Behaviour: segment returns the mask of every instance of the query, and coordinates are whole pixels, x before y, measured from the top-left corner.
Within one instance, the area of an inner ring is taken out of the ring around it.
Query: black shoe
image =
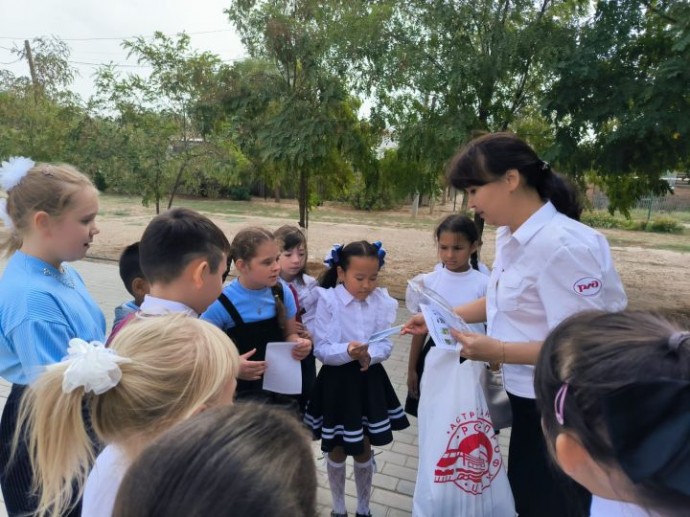
[[[331,517],[347,517],[347,513],[337,513],[333,511],[331,511]]]
[[[356,513],[356,517],[372,517],[371,513],[365,514]]]

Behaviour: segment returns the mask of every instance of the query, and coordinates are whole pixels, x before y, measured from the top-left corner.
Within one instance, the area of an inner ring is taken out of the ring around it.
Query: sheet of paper
[[[263,380],[263,389],[272,392],[284,394],[300,394],[302,387],[302,377],[300,361],[293,358],[291,352],[296,343],[284,342],[271,342],[266,344],[266,351],[265,358],[267,365]]]
[[[371,335],[367,342],[369,344],[386,339],[391,336],[399,334],[403,326],[403,325],[393,327],[377,332]]]
[[[420,309],[422,304],[430,305],[436,313],[442,315],[447,326],[456,330],[463,332],[474,332],[461,317],[455,313],[452,306],[440,295],[434,290],[423,285],[419,282],[413,280],[407,282],[411,288],[421,296]]]
[[[462,346],[451,336],[450,327],[446,320],[446,316],[431,304],[423,303],[420,307],[426,323],[430,336],[438,348],[449,350],[460,351]]]

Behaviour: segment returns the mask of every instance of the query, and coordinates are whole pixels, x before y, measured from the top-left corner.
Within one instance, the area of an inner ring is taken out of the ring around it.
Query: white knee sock
[[[345,480],[346,466],[345,462],[339,463],[332,461],[328,455],[326,457],[328,478],[333,502],[333,512],[340,514],[346,514],[347,512],[345,504]]]
[[[354,475],[357,493],[357,497],[358,501],[357,506],[357,514],[368,515],[370,511],[369,506],[371,494],[373,475],[375,471],[375,463],[373,453],[369,460],[361,463],[354,461]]]

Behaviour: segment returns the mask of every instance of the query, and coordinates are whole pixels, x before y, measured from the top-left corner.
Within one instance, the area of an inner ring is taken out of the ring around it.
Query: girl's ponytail
[[[49,367],[24,393],[19,411],[17,429],[12,442],[12,457],[16,452],[22,433],[26,433],[28,452],[34,471],[34,491],[38,496],[37,516],[62,515],[70,510],[70,506],[80,499],[83,489],[83,482],[87,476],[94,459],[94,452],[84,419],[84,388],[78,388],[68,393],[64,393],[62,387],[64,375],[69,363],[59,363]],[[73,481],[76,477],[78,481],[78,498],[73,498]]]
[[[343,244],[335,244],[331,249],[324,260],[324,264],[329,267],[324,271],[323,271],[319,277],[318,282],[320,286],[326,289],[335,287],[337,285],[338,277],[337,268],[342,262],[342,258]]]

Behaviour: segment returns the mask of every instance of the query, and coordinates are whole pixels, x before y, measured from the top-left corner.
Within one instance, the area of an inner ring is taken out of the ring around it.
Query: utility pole
[[[40,90],[40,86],[36,74],[32,54],[30,44],[28,40],[25,40],[24,44],[25,46],[25,51],[26,55],[29,65],[31,78],[33,86],[35,103],[38,104]]]

